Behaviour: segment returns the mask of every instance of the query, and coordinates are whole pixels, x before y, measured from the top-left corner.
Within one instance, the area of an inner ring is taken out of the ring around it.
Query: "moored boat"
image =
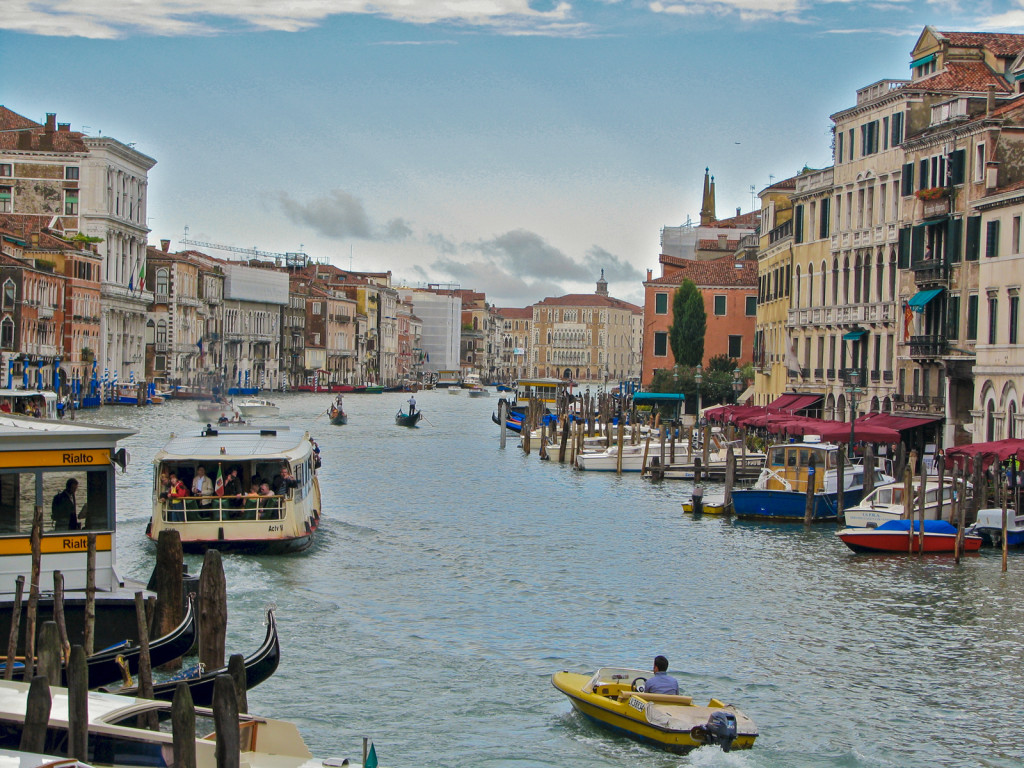
[[[1003,535],[1003,510],[999,508],[989,508],[978,511],[976,522],[970,527],[969,532],[982,537],[984,543],[995,546],[1001,546]],[[1008,509],[1006,513],[1006,541],[1007,547],[1016,547],[1024,545],[1024,515],[1019,515],[1012,509]]]
[[[891,520],[904,519],[906,511],[904,494],[905,488],[903,482],[894,481],[877,487],[857,505],[844,511],[846,527],[875,527]],[[951,479],[946,479],[940,495],[937,478],[930,478],[925,490],[925,520],[945,520],[952,508],[953,496],[953,485]],[[911,514],[916,520],[920,517],[920,479],[915,477],[912,484]]]
[[[163,529],[178,530],[185,552],[203,552],[208,549],[268,554],[299,551],[310,545],[320,520],[321,498],[312,441],[308,433],[291,432],[288,427],[266,428],[239,426],[230,430],[206,429],[197,434],[178,436],[174,435],[154,459],[157,480],[153,493],[153,514],[146,534],[155,542]],[[167,498],[160,478],[174,473],[187,490],[201,466],[208,478],[218,478],[209,495],[197,496],[177,495]],[[231,470],[236,470],[240,488],[229,488]]]
[[[714,698],[705,706],[695,704],[691,696],[644,693],[644,685],[651,672],[621,668],[603,668],[590,675],[561,671],[554,674],[551,679],[553,686],[568,697],[574,709],[596,724],[612,731],[672,752],[684,753],[705,745],[720,745],[724,751],[751,748],[758,734],[757,728],[751,719],[734,707]]]
[[[958,530],[951,523],[939,520],[924,520],[923,545],[920,520],[905,520],[899,519],[885,522],[874,528],[846,528],[838,532],[839,538],[854,552],[873,552],[916,553],[920,551],[927,553],[953,553]],[[963,551],[972,552],[978,550],[983,542],[979,535],[965,534],[963,538]]]
[[[836,462],[837,451],[842,450],[839,445],[806,441],[775,446],[769,449],[766,465],[752,488],[733,490],[734,512],[739,518],[795,521],[804,519],[807,501],[808,482],[813,482],[812,522],[837,519],[839,484]],[[843,477],[844,508],[853,508],[862,498],[865,469],[862,464],[845,466]],[[875,469],[875,486],[894,481],[893,478]],[[809,472],[813,463],[814,473]]]
[[[258,416],[262,417],[279,415],[280,411],[279,407],[273,402],[264,398],[252,397],[247,397],[234,405],[242,415],[246,417]]]

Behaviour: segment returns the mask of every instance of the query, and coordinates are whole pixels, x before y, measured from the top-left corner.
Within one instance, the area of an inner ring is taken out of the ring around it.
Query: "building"
[[[496,310],[501,319],[501,330],[499,380],[508,383],[529,376],[530,345],[533,311],[529,306],[525,308],[503,308]]]
[[[594,294],[575,294],[546,298],[532,306],[531,376],[568,379],[583,384],[604,384],[635,378],[635,345],[639,338],[637,327],[643,312],[640,307],[609,296],[603,270]]]
[[[399,296],[404,300],[411,300],[415,314],[423,324],[420,345],[423,355],[422,372],[436,375],[437,371],[458,371],[460,366],[461,310],[462,303],[458,288],[453,285],[430,284],[424,289],[398,288]]]
[[[711,260],[735,254],[747,237],[756,233],[759,228],[761,212],[756,210],[744,215],[738,207],[734,217],[719,220],[716,214],[715,179],[706,167],[703,185],[702,202],[699,225],[695,226],[689,218],[685,224],[678,227],[663,227],[661,234],[661,254],[678,259]]]
[[[642,383],[649,386],[656,370],[674,367],[676,363],[669,342],[669,331],[673,322],[673,297],[685,279],[692,281],[701,292],[707,317],[703,364],[715,356],[726,355],[746,363],[753,359],[753,345],[757,308],[757,262],[746,259],[747,246],[740,244],[740,258],[731,255],[712,260],[684,260],[665,255],[661,256],[662,275],[655,279],[649,269],[644,283],[645,299],[642,317]]]
[[[272,268],[250,266],[244,263],[223,261],[224,281],[223,337],[224,353],[224,368],[228,385],[242,387],[278,388],[281,382],[280,361],[281,327],[282,309],[288,305],[289,276]]]

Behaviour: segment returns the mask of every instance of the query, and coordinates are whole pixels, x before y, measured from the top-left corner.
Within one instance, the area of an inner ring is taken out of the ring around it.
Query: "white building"
[[[288,274],[268,268],[261,268],[225,261],[223,335],[224,365],[228,386],[256,386],[274,389],[279,387],[281,382],[280,359],[280,321],[282,309],[288,305],[289,289]]]
[[[429,289],[398,288],[402,300],[408,299],[412,301],[415,314],[421,319],[423,327],[420,346],[424,354],[422,371],[435,373],[442,370],[460,370],[461,308],[462,301],[456,290],[448,291],[440,286],[433,286]]]

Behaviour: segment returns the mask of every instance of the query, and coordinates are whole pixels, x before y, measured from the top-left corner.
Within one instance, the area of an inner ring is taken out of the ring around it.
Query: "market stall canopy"
[[[925,416],[921,417],[899,416],[891,414],[874,412],[859,418],[858,422],[870,423],[874,426],[882,426],[902,432],[907,430],[929,425],[943,420],[943,416]]]
[[[876,425],[872,422],[859,419],[853,424],[853,440],[858,441],[891,444],[901,442],[901,437],[899,431],[882,425]],[[833,422],[822,428],[820,433],[823,440],[829,442],[846,443],[850,442],[851,424],[844,422]]]
[[[1018,455],[1024,454],[1024,439],[1011,438],[1003,440],[953,447],[945,451],[945,455],[949,459],[960,462],[968,458],[982,457],[983,467],[997,459],[1001,462]]]

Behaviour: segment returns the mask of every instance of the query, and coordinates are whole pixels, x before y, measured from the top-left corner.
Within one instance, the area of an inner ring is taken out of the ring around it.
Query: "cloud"
[[[656,0],[648,5],[649,10],[655,13],[684,16],[696,16],[701,15],[722,16],[736,14],[743,20],[754,20],[778,17],[790,21],[801,21],[799,14],[807,4],[802,0],[694,0],[682,3],[674,2],[665,3]]]
[[[535,303],[539,297],[565,294],[564,288],[556,282],[549,280],[528,280],[507,270],[498,268],[490,261],[463,262],[450,259],[440,259],[431,265],[431,269],[435,270],[451,277],[462,286],[485,293],[492,304],[503,305],[523,305]]]
[[[604,270],[605,278],[610,282],[638,281],[643,279],[644,275],[638,268],[600,247],[595,245],[590,248],[584,259],[584,264],[588,267],[591,274]]]
[[[406,239],[412,235],[412,229],[404,219],[394,217],[381,227],[374,227],[360,199],[342,190],[332,190],[326,195],[306,203],[300,203],[285,193],[279,194],[279,204],[284,212],[293,222],[307,226],[323,236],[338,239],[355,239],[389,241]]]
[[[491,240],[478,242],[473,247],[515,274],[548,279],[585,280],[590,276],[586,268],[579,264],[535,233],[520,229],[508,232]]]
[[[1020,8],[980,19],[975,22],[975,26],[980,30],[1008,31],[1012,30],[1021,29],[1024,25],[1024,10]]]
[[[348,14],[373,16],[420,25],[443,23],[491,29],[501,34],[570,36],[584,34],[589,26],[572,20],[572,7],[569,2],[557,2],[543,10],[533,7],[530,0],[448,0],[444,3],[433,0],[294,0],[284,3],[279,0],[148,0],[131,4],[131,14],[124,14],[124,3],[117,0],[6,0],[0,28],[30,34],[112,39],[137,34],[168,36],[214,35],[237,29],[239,23],[252,29],[296,32],[316,26],[329,17]]]

